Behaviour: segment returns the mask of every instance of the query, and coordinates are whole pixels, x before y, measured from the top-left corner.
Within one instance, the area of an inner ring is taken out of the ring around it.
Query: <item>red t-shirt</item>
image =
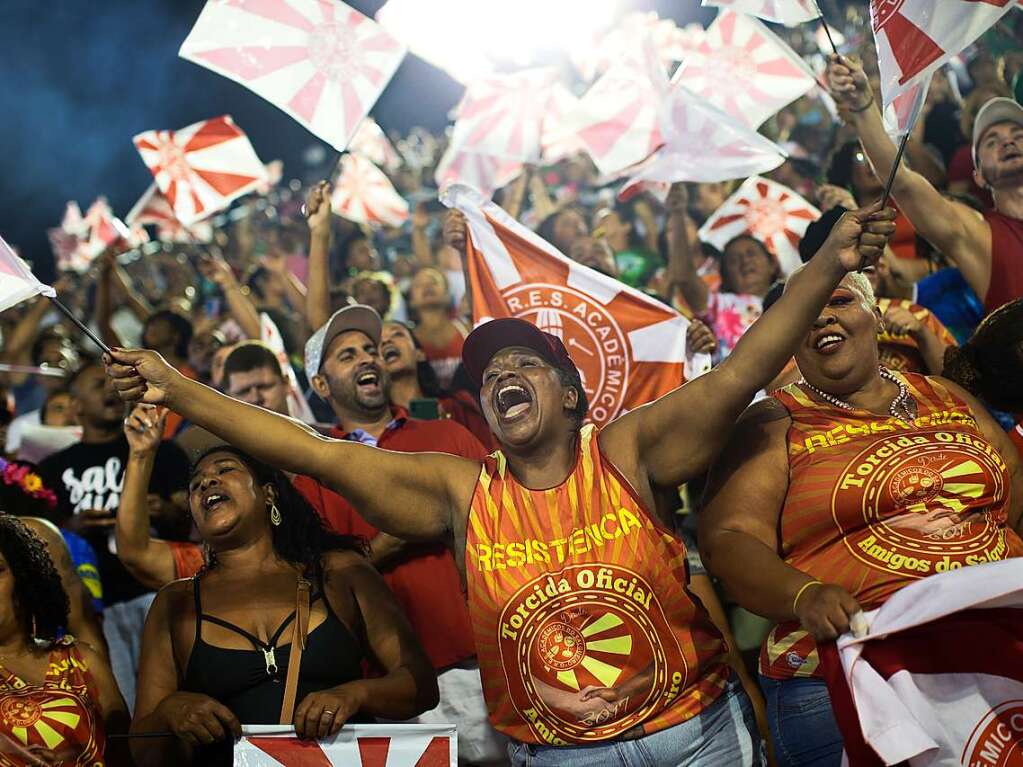
[[[969,193],[979,201],[986,210],[994,207],[993,199],[989,190],[980,187],[976,184],[973,173],[975,168],[972,150],[972,145],[968,143],[960,147],[954,154],[949,162],[947,170],[947,183],[968,181]]]
[[[477,439],[489,454],[499,448],[498,444],[489,427],[478,405],[467,391],[462,390],[440,399],[440,407],[443,415],[464,427]]]
[[[1023,295],[1023,220],[1010,217],[996,211],[986,211],[983,216],[991,228],[992,238],[992,265],[990,285],[984,301],[986,312],[990,313],[1001,306]]]
[[[461,578],[451,551],[442,543],[417,546],[415,555],[407,558],[383,573],[384,579],[405,611],[412,627],[427,653],[435,669],[443,669],[476,655],[471,624]],[[444,452],[479,461],[485,457],[484,448],[466,429],[450,420],[420,420],[408,418],[403,411],[397,410],[393,422],[378,440],[378,447],[399,452]],[[344,498],[309,477],[297,476],[292,482],[317,510],[330,528],[338,533],[359,535],[371,540],[379,531],[360,516]],[[329,433],[332,438],[344,439],[349,436],[336,427]],[[379,490],[386,494],[386,486]]]

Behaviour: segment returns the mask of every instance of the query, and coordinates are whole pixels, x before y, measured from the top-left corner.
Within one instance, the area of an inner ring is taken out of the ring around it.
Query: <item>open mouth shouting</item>
[[[391,344],[384,344],[381,349],[381,356],[385,363],[389,365],[399,359],[401,355],[400,350],[395,346]]]
[[[210,491],[205,494],[202,499],[202,507],[205,514],[209,515],[213,510],[230,500],[230,497],[221,491]]]
[[[502,420],[507,421],[514,420],[524,415],[531,408],[533,401],[533,396],[526,388],[516,382],[505,382],[496,388],[493,397],[494,409]]]
[[[356,390],[363,395],[372,396],[378,395],[382,392],[381,383],[381,372],[376,366],[372,366],[365,369],[356,375],[355,380]]]

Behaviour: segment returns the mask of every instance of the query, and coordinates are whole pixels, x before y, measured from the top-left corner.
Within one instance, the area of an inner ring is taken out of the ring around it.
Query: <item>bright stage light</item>
[[[434,0],[388,0],[376,15],[377,20],[392,34],[406,44],[411,51],[446,71],[462,83],[493,73],[497,63],[507,61],[522,67],[535,63],[538,55],[547,52],[571,52],[594,43],[598,32],[611,24],[621,0]]]

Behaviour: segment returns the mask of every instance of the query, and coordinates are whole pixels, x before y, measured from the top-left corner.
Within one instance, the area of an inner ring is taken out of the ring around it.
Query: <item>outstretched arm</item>
[[[961,270],[965,279],[981,298],[987,294],[991,277],[991,231],[981,215],[968,207],[945,198],[925,177],[902,164],[894,180],[892,195],[917,231]],[[879,178],[888,179],[898,151],[885,131],[881,113],[875,103],[869,82],[861,66],[848,58],[838,56],[831,59],[827,73],[831,94],[847,107],[863,147]]]
[[[846,273],[876,262],[894,230],[894,210],[882,210],[879,204],[844,214],[819,252],[790,277],[784,296],[745,333],[729,357],[716,368],[659,399],[633,411],[611,423],[601,435],[601,444],[609,458],[623,471],[642,485],[675,486],[704,471],[726,442],[732,426],[755,394],[778,375]]]
[[[480,468],[476,462],[441,453],[406,454],[328,438],[296,420],[233,399],[179,374],[157,353],[144,350],[116,350],[106,358],[108,370],[123,400],[164,405],[268,465],[293,473],[312,476],[346,497],[372,525],[397,537],[414,540],[437,540],[450,535],[454,513],[465,514],[468,508]]]
[[[326,323],[330,316],[330,289],[329,256],[331,244],[331,226],[330,187],[327,181],[322,181],[309,191],[305,207],[306,215],[310,231],[310,240],[305,311],[309,329],[314,332]]]
[[[701,315],[707,310],[709,294],[708,286],[699,275],[693,260],[693,252],[694,244],[689,242],[687,231],[687,216],[688,194],[684,183],[674,183],[671,188],[667,202],[668,208],[668,215],[666,223],[669,249],[667,271],[670,288],[669,295],[673,295],[674,288],[678,288],[690,309],[696,314]]]

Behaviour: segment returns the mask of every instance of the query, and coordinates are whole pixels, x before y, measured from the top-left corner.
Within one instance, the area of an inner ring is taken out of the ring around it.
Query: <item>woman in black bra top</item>
[[[386,585],[362,554],[360,540],[327,532],[313,509],[282,474],[227,446],[208,450],[195,464],[189,488],[190,511],[208,550],[208,565],[194,578],[173,582],[160,591],[150,610],[143,634],[138,691],[132,733],[170,732],[175,738],[133,738],[132,750],[138,765],[229,764],[233,739],[239,737],[241,724],[278,724],[282,714],[297,604],[306,604],[297,591],[302,578],[309,582],[307,634],[300,662],[293,722],[299,737],[323,738],[336,733],[346,721],[373,721],[373,717],[408,719],[437,705],[436,675]],[[383,675],[363,679],[363,660]]]

